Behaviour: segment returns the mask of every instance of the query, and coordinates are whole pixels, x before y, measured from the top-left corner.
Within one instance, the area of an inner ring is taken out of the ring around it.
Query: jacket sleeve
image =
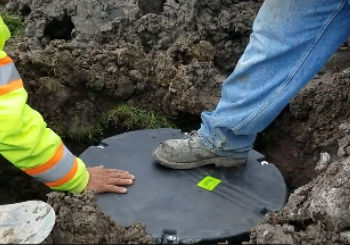
[[[22,81],[17,71],[11,58],[7,56],[2,49],[3,45],[1,39],[4,39],[4,25],[0,17],[0,154],[17,167],[45,184],[54,190],[63,191],[68,191],[74,193],[81,193],[86,187],[89,179],[89,175],[84,163],[78,158],[73,155],[62,142],[61,138],[48,128],[41,115],[27,105],[27,99],[28,95],[23,86]]]
[[[16,166],[53,189],[61,191],[69,191],[73,193],[79,193],[84,190],[88,182],[89,177],[84,163],[78,158],[73,155],[62,142],[61,138],[48,128],[41,115],[27,105],[27,93],[24,88],[22,81],[11,59],[6,56],[0,60],[0,154]]]

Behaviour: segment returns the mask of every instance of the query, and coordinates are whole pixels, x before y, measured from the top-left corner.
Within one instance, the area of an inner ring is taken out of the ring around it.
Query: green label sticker
[[[215,178],[210,176],[205,176],[197,185],[197,186],[209,191],[211,191],[215,189],[221,182],[221,180]]]

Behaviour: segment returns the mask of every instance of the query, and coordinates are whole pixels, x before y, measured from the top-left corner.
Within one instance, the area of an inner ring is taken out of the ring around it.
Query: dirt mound
[[[111,218],[104,215],[96,205],[95,200],[95,195],[93,192],[89,192],[79,195],[66,195],[63,193],[53,192],[48,195],[48,202],[54,209],[56,213],[56,223],[50,235],[46,240],[45,243],[63,244],[101,244],[99,243],[106,244],[150,244],[154,242],[151,236],[147,233],[145,228],[142,224],[135,222],[131,226],[126,228],[112,221]]]
[[[251,24],[262,1],[186,0],[149,1],[143,0],[136,1],[132,0],[119,1],[105,0],[70,1],[54,0],[12,0],[7,8],[22,14],[27,26],[24,37],[19,37],[11,41],[7,48],[8,52],[14,59],[22,75],[31,96],[30,104],[40,111],[53,127],[59,131],[88,131],[101,114],[111,108],[119,101],[127,101],[175,116],[182,114],[198,115],[201,111],[213,109],[219,97],[221,84],[227,73],[233,69],[247,42],[251,31]]]
[[[286,206],[279,213],[269,213],[266,217],[263,223],[254,228],[252,231],[250,243],[273,244],[350,244],[350,233],[349,229],[350,221],[350,214],[349,210],[350,200],[350,183],[349,179],[350,173],[350,157],[345,159],[331,163],[327,168],[327,165],[319,166],[319,170],[324,172],[320,174],[317,178],[306,185],[297,189],[290,197]]]

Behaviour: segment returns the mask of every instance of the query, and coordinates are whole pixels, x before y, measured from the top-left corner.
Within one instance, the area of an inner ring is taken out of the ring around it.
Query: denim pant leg
[[[199,133],[204,145],[217,154],[240,158],[245,157],[255,141],[256,135],[267,127],[283,109],[294,95],[314,76],[329,58],[350,34],[350,6],[348,0],[266,0],[260,10],[254,22],[249,44],[239,61],[234,71],[223,84],[221,98],[215,110],[211,112],[202,112],[202,123]]]

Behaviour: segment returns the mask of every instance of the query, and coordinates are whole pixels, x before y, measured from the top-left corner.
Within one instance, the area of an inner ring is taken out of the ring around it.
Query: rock
[[[329,153],[325,152],[324,153],[320,153],[320,158],[318,162],[317,163],[315,170],[318,172],[320,172],[326,169],[328,166],[331,160],[331,157]]]
[[[350,130],[350,123],[348,122],[343,122],[345,123],[341,123],[339,126],[339,129],[342,130]]]
[[[342,156],[346,155],[346,154],[345,150],[343,146],[342,146],[338,148],[338,152],[337,153],[338,157],[342,157]]]
[[[349,139],[346,137],[344,137],[338,140],[338,145],[342,147],[346,147],[349,143]]]
[[[342,243],[347,244],[349,244],[350,242],[350,231],[346,230],[348,231],[344,231],[340,233],[340,237],[339,239]]]

